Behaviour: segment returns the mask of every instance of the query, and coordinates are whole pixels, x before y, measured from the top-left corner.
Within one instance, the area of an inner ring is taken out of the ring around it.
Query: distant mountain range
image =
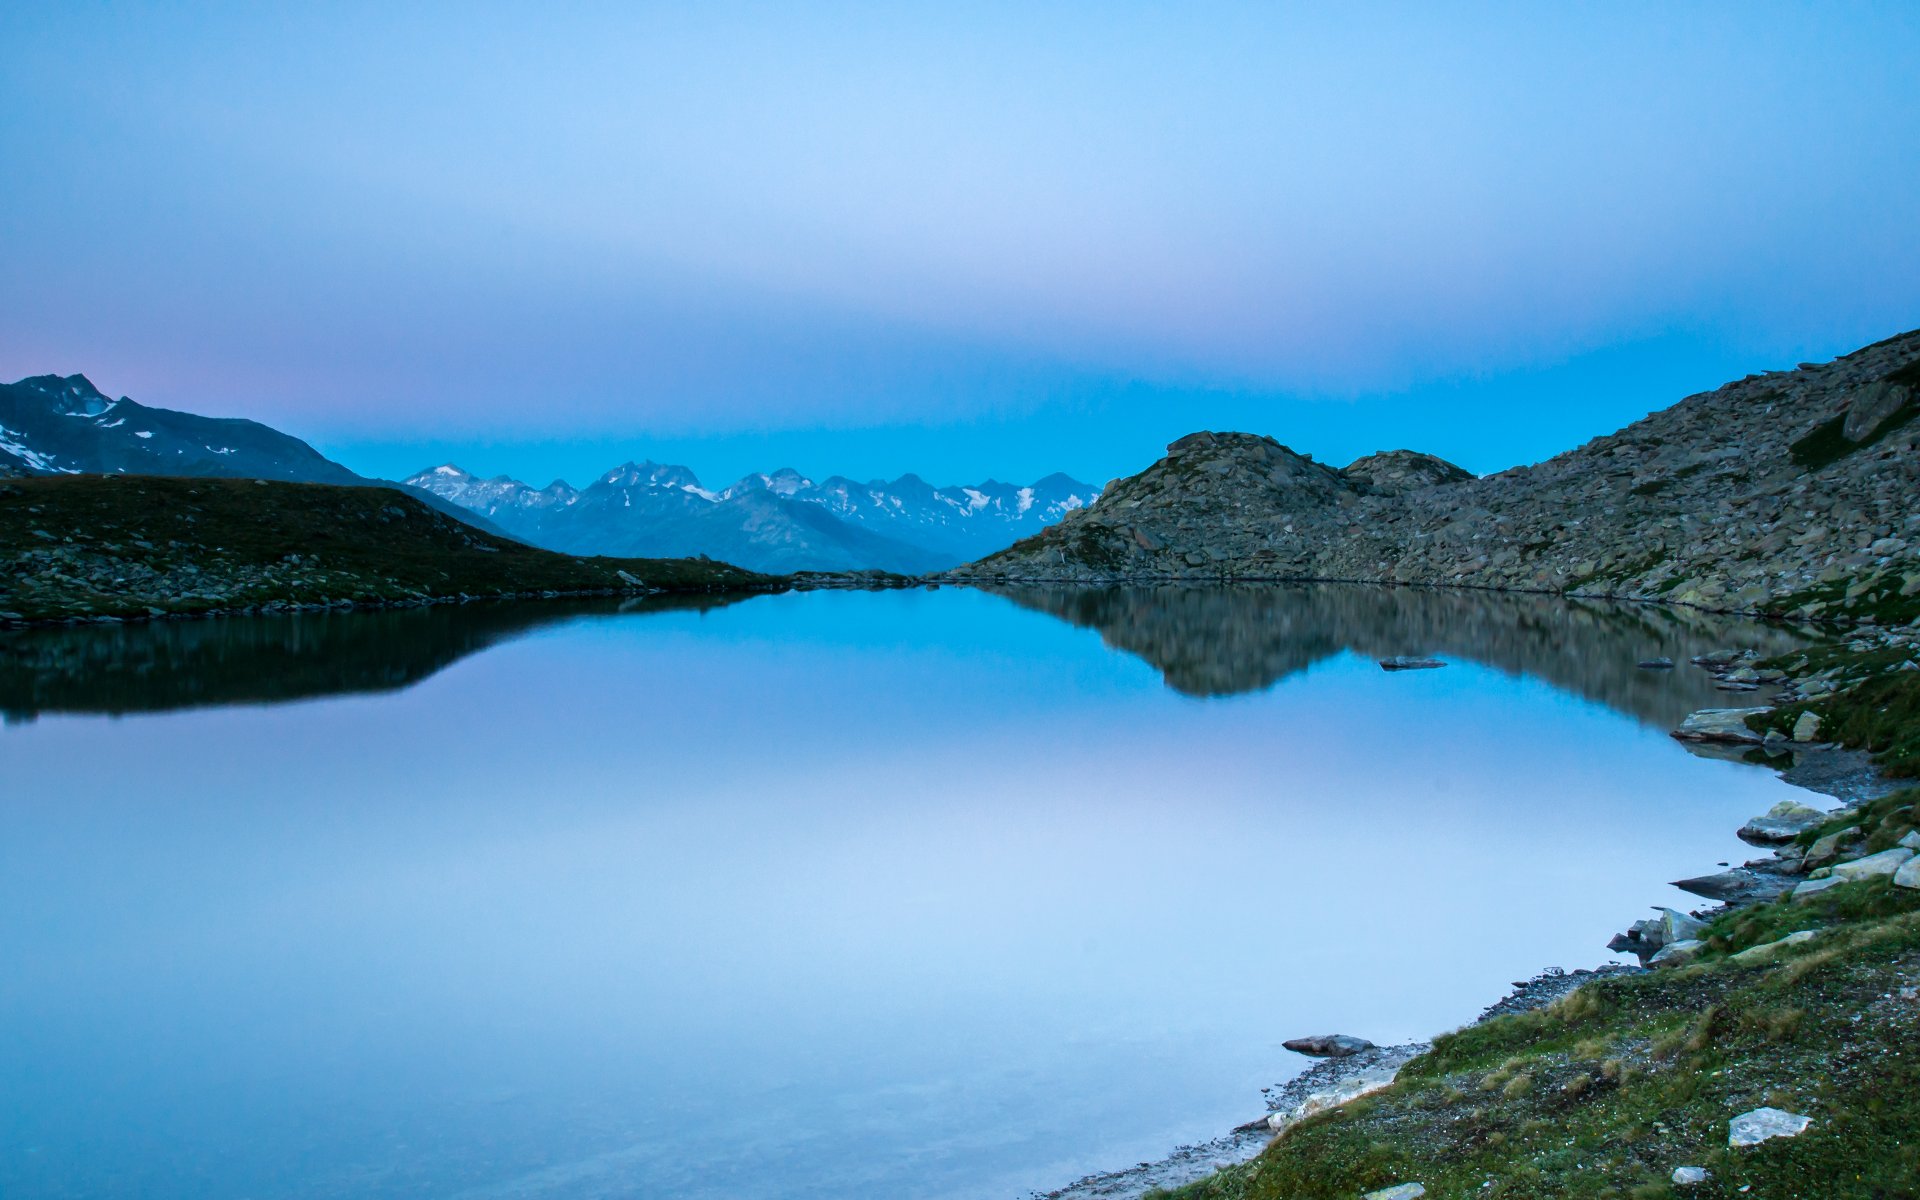
[[[82,375],[40,375],[0,386],[0,475],[121,474],[245,478],[411,489],[432,507],[488,530],[568,554],[634,557],[707,557],[762,571],[881,569],[910,574],[949,568],[1004,548],[1094,501],[1099,490],[1056,473],[1026,487],[989,481],[972,487],[936,488],[913,475],[862,484],[838,475],[817,483],[790,469],[748,476],[720,491],[709,490],[686,468],[649,462],[624,464],[579,490],[560,480],[541,490],[505,476],[483,480],[451,464],[423,471],[400,484],[361,476],[294,437],[252,420],[209,417],[109,398]]]
[[[504,475],[484,480],[451,463],[422,471],[404,482],[482,515],[532,544],[578,554],[669,557],[703,554],[757,570],[776,572],[876,568],[911,574],[948,568],[1012,544],[1095,500],[1099,489],[1056,473],[1025,487],[990,480],[975,486],[936,488],[911,473],[892,481],[857,482],[838,475],[816,483],[791,468],[748,476],[721,490],[707,489],[687,467],[647,461],[621,464],[581,490],[561,480],[539,489]]]

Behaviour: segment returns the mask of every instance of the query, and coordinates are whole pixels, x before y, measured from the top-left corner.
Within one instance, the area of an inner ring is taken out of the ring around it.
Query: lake
[[[1785,649],[1791,632],[1699,614],[1508,595],[1320,585],[1315,587],[793,593],[728,603],[563,602],[12,632],[0,638],[0,1116],[0,1196],[24,1197],[897,1198],[1007,1200],[1212,1137],[1264,1112],[1260,1091],[1304,1067],[1281,1040],[1344,1031],[1387,1043],[1457,1027],[1539,969],[1597,965],[1608,937],[1658,904],[1696,905],[1666,883],[1749,855],[1732,830],[1795,790],[1756,767],[1692,756],[1666,734],[1692,708],[1739,704],[1685,657],[1724,645]],[[1377,657],[1432,653],[1447,669],[1388,673]],[[1681,662],[1672,672],[1636,668],[1654,654]]]

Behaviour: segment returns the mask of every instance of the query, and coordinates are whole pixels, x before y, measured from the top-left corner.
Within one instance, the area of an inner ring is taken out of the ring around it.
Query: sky
[[[1095,483],[1146,467],[1171,439],[1197,428],[1254,430],[1337,464],[1381,448],[1423,448],[1482,472],[1541,459],[1744,373],[1821,360],[1920,324],[1920,6],[1910,4],[1468,5],[1072,4],[496,5],[22,4],[0,7],[0,251],[0,377],[82,372],[111,395],[275,424],[363,472],[394,477],[449,458],[477,471],[581,483],[629,457],[685,462],[711,483],[789,464],[815,475],[1026,481],[1058,469]]]

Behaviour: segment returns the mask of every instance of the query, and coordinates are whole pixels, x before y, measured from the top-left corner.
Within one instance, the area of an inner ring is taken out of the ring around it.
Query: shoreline
[[[1515,981],[1508,992],[1469,1021],[1428,1040],[1368,1050],[1348,1057],[1319,1059],[1288,1080],[1264,1091],[1269,1113],[1208,1141],[1179,1146],[1158,1158],[1121,1169],[1091,1173],[1055,1189],[1029,1192],[1019,1200],[1140,1200],[1196,1184],[1222,1171],[1252,1163],[1294,1124],[1389,1086],[1403,1064],[1431,1051],[1440,1037],[1477,1028],[1501,1017],[1544,1010],[1590,982],[1605,978],[1651,974],[1655,966],[1610,961],[1587,969],[1546,968],[1529,979]],[[1838,802],[1824,815],[1827,821],[1901,789],[1903,783],[1883,773],[1864,750],[1829,744],[1789,745],[1792,761],[1783,767],[1745,757],[1767,744],[1732,745],[1682,741],[1687,752],[1773,770],[1784,783]],[[1771,899],[1748,893],[1693,912],[1704,923]],[[1370,1088],[1360,1076],[1389,1068],[1391,1073]],[[1753,872],[1767,862],[1762,857],[1731,870]],[[1791,696],[1793,680],[1787,680],[1775,703]],[[1695,663],[1717,675],[1722,668]],[[1614,952],[1632,958],[1635,952],[1622,949]]]

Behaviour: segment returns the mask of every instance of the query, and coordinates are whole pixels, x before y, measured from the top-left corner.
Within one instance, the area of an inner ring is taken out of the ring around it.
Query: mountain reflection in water
[[[1404,655],[1433,655],[1468,660],[1512,674],[1530,676],[1653,724],[1672,724],[1696,708],[1738,704],[1704,672],[1684,669],[1691,656],[1727,646],[1780,654],[1807,640],[1798,628],[1689,609],[1467,589],[1449,590],[1352,584],[1303,584],[1211,587],[998,587],[989,589],[1017,604],[1099,632],[1107,646],[1140,657],[1161,671],[1168,688],[1191,696],[1218,696],[1262,690],[1344,651],[1375,659]],[[1668,657],[1682,668],[1672,673],[1639,668],[1640,660]]]
[[[44,713],[123,714],[242,704],[282,703],[325,696],[390,692],[413,686],[469,655],[565,622],[651,613],[710,610],[746,597],[701,596],[483,603],[385,610],[306,613],[271,616],[44,628],[0,634],[0,713],[9,724],[29,721]]]
[[[1424,653],[1472,661],[1513,674],[1529,675],[1652,724],[1673,724],[1692,709],[1738,703],[1702,671],[1653,672],[1636,666],[1643,659],[1667,656],[1683,667],[1690,656],[1729,645],[1780,654],[1807,639],[1802,630],[1695,610],[1525,594],[1341,584],[986,589],[1025,608],[1098,632],[1109,647],[1139,657],[1160,671],[1169,689],[1191,696],[1221,696],[1262,690],[1344,651],[1374,658]],[[641,599],[485,603],[405,609],[24,630],[0,636],[0,713],[11,724],[59,712],[116,714],[295,700],[405,689],[475,653],[565,622],[719,608],[751,597],[684,596]]]

